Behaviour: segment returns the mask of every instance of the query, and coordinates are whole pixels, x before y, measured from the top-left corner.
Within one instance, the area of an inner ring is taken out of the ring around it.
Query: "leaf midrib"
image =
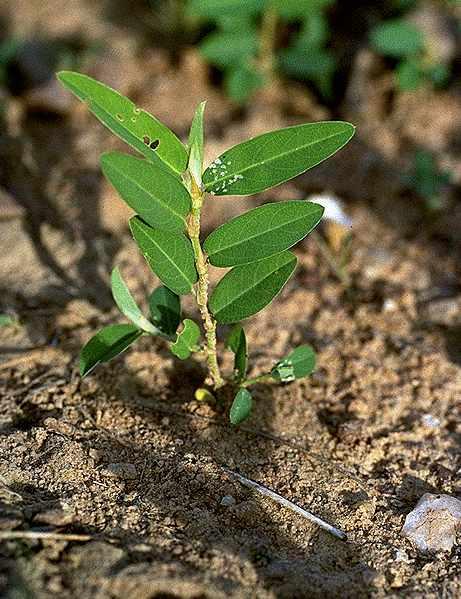
[[[230,179],[232,179],[235,175],[242,174],[249,170],[260,167],[268,163],[281,158],[298,151],[328,140],[334,137],[339,136],[344,134],[345,132],[336,133],[323,138],[305,145],[302,145],[293,150],[286,151],[276,155],[277,156],[272,157],[257,163],[253,163],[250,165],[240,170],[233,171],[233,173],[225,176],[219,179],[214,179],[213,182],[210,182],[209,187],[214,187],[217,183],[226,182]]]
[[[139,226],[139,231],[150,241],[154,244],[161,253],[161,254],[165,256],[167,260],[188,284],[192,287],[193,282],[187,278],[185,273],[173,262],[169,256],[159,245],[155,240],[151,237]],[[138,226],[140,225],[135,225]]]
[[[280,265],[261,279],[254,285],[251,287],[246,289],[237,295],[233,297],[232,301],[224,305],[217,311],[217,315],[218,314],[232,305],[243,296],[247,294],[262,283],[271,276],[277,271],[283,268],[289,264],[289,262],[296,260],[296,258],[293,254],[288,261],[284,264]]]
[[[154,199],[166,210],[171,212],[171,213],[179,218],[184,224],[186,227],[186,220],[184,216],[174,210],[173,207],[156,196],[154,196],[151,192],[140,185],[137,180],[132,178],[125,172],[114,165],[109,165],[109,168],[113,168],[118,174],[124,176],[138,189]],[[151,212],[156,209],[151,208],[146,210],[147,212]]]
[[[211,257],[215,257],[230,249],[246,243],[258,237],[263,237],[261,236],[267,235],[284,227],[295,223],[312,215],[307,213],[305,215],[297,217],[292,220],[280,225],[262,233],[257,233],[249,237],[245,238],[245,240],[239,240],[236,242],[223,248],[212,254],[207,254]]]

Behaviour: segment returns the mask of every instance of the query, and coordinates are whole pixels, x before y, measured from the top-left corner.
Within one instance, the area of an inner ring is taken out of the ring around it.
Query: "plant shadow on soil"
[[[132,416],[140,416],[144,426],[171,445],[172,435],[181,441],[172,453],[165,444],[164,457],[160,460],[145,434],[138,436],[136,429],[132,436],[139,442],[128,442],[125,436],[122,444],[113,439],[105,447],[105,460],[112,462],[134,462],[142,471],[142,480],[131,483],[128,490],[137,492],[142,499],[142,506],[146,513],[152,510],[174,518],[180,528],[172,534],[196,550],[207,553],[215,547],[226,554],[235,553],[252,563],[263,586],[281,597],[290,597],[302,588],[317,588],[311,596],[340,593],[345,597],[344,588],[351,589],[351,597],[368,596],[373,576],[358,546],[350,541],[345,543],[320,530],[311,533],[311,524],[306,524],[293,514],[261,503],[259,497],[228,477],[220,466],[229,467],[256,480],[265,479],[258,464],[271,463],[272,442],[227,424],[229,396],[214,419],[199,417],[183,410],[183,405],[189,402],[197,385],[203,380],[199,365],[188,365],[175,361],[167,374],[168,399],[164,401],[152,400],[153,389],[149,388],[133,372],[125,371],[122,385],[114,385],[116,403],[120,402]],[[264,408],[266,419],[271,420],[274,388],[259,386],[256,390],[255,413]],[[223,495],[233,495],[238,503],[231,509],[222,507],[219,502]],[[121,533],[118,529],[115,535],[123,542],[133,542],[133,533]],[[164,550],[159,549],[153,559],[177,561],[173,554],[166,558]],[[309,547],[296,541],[296,536],[304,534],[310,538]],[[94,376],[103,390],[107,376],[95,372]],[[328,521],[332,521],[332,514],[325,509],[320,515]],[[292,520],[298,531],[289,534]],[[134,535],[140,543],[143,535]],[[320,494],[328,494],[327,488]]]

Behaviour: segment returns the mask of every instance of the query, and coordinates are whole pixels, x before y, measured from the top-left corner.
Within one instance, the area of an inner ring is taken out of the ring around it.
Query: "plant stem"
[[[258,376],[251,379],[248,379],[244,381],[239,385],[242,387],[246,387],[259,383],[274,382],[275,380],[273,376],[269,373],[265,374],[263,374]]]
[[[262,18],[260,34],[260,45],[259,56],[261,72],[267,79],[267,84],[270,85],[275,77],[274,70],[274,60],[275,46],[278,18],[278,14],[274,5],[271,2],[264,12]]]
[[[209,372],[214,389],[218,389],[224,385],[224,381],[221,375],[217,359],[216,346],[216,322],[208,310],[208,288],[209,284],[208,267],[200,242],[200,234],[201,210],[204,198],[204,195],[191,176],[191,187],[192,207],[188,227],[188,233],[192,244],[198,277],[198,281],[196,289],[196,299],[201,315],[205,332],[207,360]]]

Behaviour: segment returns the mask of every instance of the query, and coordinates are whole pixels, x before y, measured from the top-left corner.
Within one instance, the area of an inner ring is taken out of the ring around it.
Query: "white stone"
[[[448,495],[437,495],[426,493],[419,500],[414,510],[407,515],[402,531],[403,536],[409,539],[420,551],[428,553],[440,551],[450,551],[456,542],[456,534],[461,526],[461,500]]]

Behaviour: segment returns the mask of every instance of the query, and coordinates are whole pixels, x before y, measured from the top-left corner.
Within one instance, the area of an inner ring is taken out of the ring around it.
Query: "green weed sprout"
[[[119,309],[131,322],[127,324],[113,324],[102,329],[82,348],[80,359],[80,374],[85,377],[99,364],[117,356],[142,336],[151,335],[165,339],[174,355],[183,361],[196,352],[206,356],[209,375],[205,383],[212,391],[231,383],[237,392],[230,413],[230,421],[236,425],[250,414],[252,399],[248,388],[259,382],[288,382],[309,375],[315,367],[315,353],[309,345],[302,345],[276,363],[270,371],[254,378],[247,378],[248,356],[246,336],[240,322],[260,311],[275,298],[293,273],[297,260],[290,248],[305,237],[321,221],[323,206],[302,200],[267,203],[232,219],[211,232],[201,243],[201,215],[206,195],[211,197],[210,205],[220,197],[256,194],[288,180],[325,160],[345,145],[354,134],[354,126],[338,121],[313,123],[290,127],[261,135],[230,148],[203,170],[204,141],[203,128],[204,102],[197,107],[186,146],[166,126],[114,90],[82,74],[66,71],[57,74],[62,84],[88,105],[91,112],[116,135],[141,154],[143,158],[118,152],[108,152],[101,156],[102,171],[126,203],[137,213],[129,222],[131,232],[146,261],[163,285],[153,291],[149,298],[150,316],[146,317],[135,302],[118,268],[113,269],[111,280],[113,297]],[[217,356],[216,325],[233,325],[225,345],[235,356],[234,372],[227,381],[222,375]],[[201,316],[203,335],[199,324],[188,318],[182,319],[180,296],[193,294]],[[210,293],[209,264],[228,270]],[[211,391],[201,389],[195,394],[198,399],[210,397]]]
[[[429,82],[437,88],[446,85],[451,75],[448,66],[434,60],[427,46],[423,32],[417,27],[403,18],[396,18],[385,21],[373,28],[370,33],[370,40],[372,46],[379,54],[397,60],[396,75],[397,84],[402,91],[413,91],[421,87],[425,82]]]
[[[189,0],[186,6],[188,15],[214,26],[214,30],[206,36],[200,44],[200,50],[205,59],[224,73],[224,84],[227,94],[237,103],[245,103],[257,89],[270,84],[276,73],[281,73],[298,79],[311,81],[323,96],[329,98],[332,92],[332,80],[336,67],[336,62],[332,53],[327,47],[330,36],[325,10],[336,0],[225,0]],[[283,48],[278,47],[278,30],[286,24],[296,24],[296,31],[289,35],[289,43]]]
[[[413,160],[413,164],[411,172],[404,177],[404,182],[411,186],[418,195],[424,200],[426,209],[431,212],[443,209],[442,193],[450,183],[452,179],[452,175],[450,171],[441,169],[438,165],[434,156],[430,151],[420,149],[416,151]]]

